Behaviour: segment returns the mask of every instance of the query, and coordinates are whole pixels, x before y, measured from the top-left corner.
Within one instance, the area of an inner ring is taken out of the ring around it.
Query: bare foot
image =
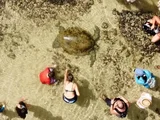
[[[102,94],[101,96],[101,100],[102,99],[105,101],[107,97],[105,96],[107,95]]]
[[[156,65],[155,68],[156,69],[160,69],[160,65]]]

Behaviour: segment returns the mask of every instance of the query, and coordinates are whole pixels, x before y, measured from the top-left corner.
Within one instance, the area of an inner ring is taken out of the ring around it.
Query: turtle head
[[[95,26],[94,35],[93,34],[93,38],[96,42],[100,37],[100,30],[98,26]]]

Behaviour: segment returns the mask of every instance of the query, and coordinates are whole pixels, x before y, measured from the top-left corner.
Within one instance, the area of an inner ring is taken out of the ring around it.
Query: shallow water
[[[143,9],[145,10],[149,8],[152,10],[156,9],[154,4],[158,1],[143,2],[146,4],[139,3],[138,0],[135,4],[121,3],[116,0],[79,0],[75,5],[75,1],[69,1],[65,2],[61,0],[62,3],[55,4],[56,0],[45,2],[43,0],[35,1],[27,0],[22,2],[14,0],[3,1],[0,7],[0,45],[1,49],[0,54],[0,87],[1,94],[0,96],[0,100],[4,100],[8,103],[6,112],[0,116],[0,119],[5,120],[17,120],[21,119],[15,114],[14,108],[21,96],[28,98],[27,102],[31,105],[26,120],[108,120],[118,120],[119,118],[109,115],[109,109],[103,101],[99,98],[102,93],[107,94],[108,97],[115,97],[119,95],[125,96],[132,104],[126,120],[140,120],[144,119],[149,120],[153,119],[158,120],[159,118],[159,106],[156,105],[159,103],[159,90],[158,86],[155,90],[147,90],[141,86],[135,84],[133,76],[133,69],[136,67],[140,67],[148,69],[154,73],[157,78],[158,84],[159,86],[159,70],[153,68],[160,62],[159,53],[155,53],[150,59],[141,55],[141,50],[139,49],[133,48],[132,42],[128,42],[122,35],[118,25],[118,18],[113,13],[114,8],[121,12],[121,10],[132,10]],[[53,49],[52,44],[59,31],[58,25],[60,25],[66,28],[74,26],[80,27],[93,34],[95,26],[100,27],[100,38],[97,42],[98,48],[96,51],[96,60],[92,67],[90,67],[91,60],[89,55],[83,56],[76,56],[67,54],[62,48]],[[71,70],[79,87],[81,95],[76,104],[71,105],[67,104],[62,100],[63,84],[63,76],[65,68],[68,63],[71,67]],[[47,66],[51,66],[55,63],[58,65],[56,71],[57,77],[61,82],[59,85],[55,86],[42,85],[39,80],[38,74]],[[143,91],[151,93],[154,97],[152,107],[146,110],[141,110],[136,107],[135,102]],[[103,26],[105,22],[107,25]],[[155,3],[151,6],[152,2]]]

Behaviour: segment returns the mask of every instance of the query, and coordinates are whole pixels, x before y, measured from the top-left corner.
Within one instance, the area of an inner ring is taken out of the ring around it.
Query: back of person
[[[106,96],[103,94],[101,98],[103,99],[110,108],[110,113],[117,116],[118,117],[123,118],[127,116],[127,114],[129,106],[129,101],[123,97],[121,96],[120,96],[116,98],[111,99]]]
[[[41,72],[39,76],[40,78],[41,83],[44,84],[50,84],[50,80],[48,76],[47,76],[49,72],[49,68],[47,68],[49,67],[45,68],[45,70]]]
[[[64,79],[64,88],[63,99],[66,103],[70,103],[71,104],[76,102],[78,98],[79,94],[80,95],[77,84],[73,82],[74,77],[73,76],[69,71],[68,73],[68,69],[65,70]]]
[[[64,87],[64,93],[65,97],[69,98],[73,98],[74,97],[76,93],[75,92],[75,86],[73,82],[71,82],[67,83]]]
[[[39,76],[40,80],[42,84],[48,84],[48,85],[56,83],[57,81],[55,78],[54,72],[54,68],[52,67],[46,67],[48,68],[44,68],[46,69],[42,71]]]

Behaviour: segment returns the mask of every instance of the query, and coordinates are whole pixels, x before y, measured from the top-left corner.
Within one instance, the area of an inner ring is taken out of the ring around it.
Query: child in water
[[[155,81],[156,83],[154,75],[149,71],[144,69],[137,68],[134,70],[135,74],[135,79],[136,83],[142,85],[147,88],[151,88],[155,87]]]
[[[56,67],[56,65],[52,66],[54,67],[46,67],[45,70],[42,71],[39,76],[40,78],[41,83],[44,84],[49,84],[47,85],[53,84],[57,82],[58,82],[55,78],[55,74],[54,70]]]

